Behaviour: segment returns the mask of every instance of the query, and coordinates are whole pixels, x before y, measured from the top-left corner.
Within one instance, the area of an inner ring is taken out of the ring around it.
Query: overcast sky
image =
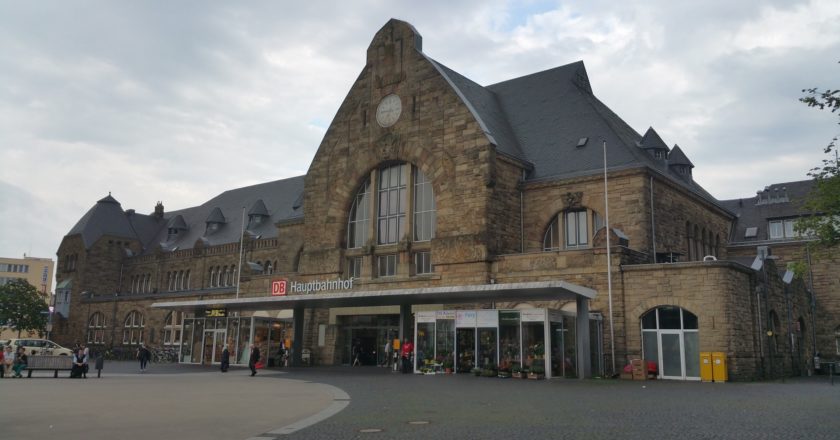
[[[840,6],[836,0],[792,1],[705,0],[701,1],[443,1],[232,2],[214,1],[0,1],[0,257],[20,257],[24,254],[53,258],[62,238],[95,202],[110,192],[125,208],[148,214],[160,199],[168,211],[195,206],[228,189],[304,174],[333,116],[365,63],[366,49],[375,33],[392,17],[410,22],[422,34],[424,53],[484,86],[583,59],[595,94],[640,134],[652,125],[668,145],[678,144],[695,165],[694,178],[719,199],[749,197],[770,183],[808,179],[807,172],[823,159],[822,149],[839,130],[836,115],[811,109],[797,101],[805,87],[840,88]]]

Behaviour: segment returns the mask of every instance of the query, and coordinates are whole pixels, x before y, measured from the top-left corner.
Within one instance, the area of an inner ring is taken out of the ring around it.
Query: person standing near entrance
[[[254,343],[250,345],[251,350],[249,358],[249,367],[251,371],[251,375],[252,377],[257,374],[256,365],[260,358],[260,350]]]
[[[402,373],[407,374],[411,372],[411,356],[413,352],[414,347],[412,342],[407,338],[405,338],[402,345],[401,349],[402,367]]]
[[[388,339],[386,339],[383,352],[384,354],[383,366],[387,368],[388,366],[389,368],[391,364],[392,350],[392,343],[393,342]]]
[[[145,371],[147,364],[151,358],[151,354],[150,350],[146,347],[145,343],[141,343],[141,344],[137,351],[137,358],[140,362],[140,369],[141,373]]]
[[[229,348],[227,344],[225,344],[222,352],[221,359],[221,364],[220,368],[223,373],[228,371],[230,358],[230,353]]]
[[[360,366],[360,364],[361,346],[359,340],[355,341],[352,347],[352,355],[353,359],[351,367],[352,366]]]

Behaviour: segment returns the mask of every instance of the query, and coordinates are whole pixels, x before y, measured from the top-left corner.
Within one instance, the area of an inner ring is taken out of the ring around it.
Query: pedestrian
[[[230,354],[229,348],[227,344],[225,344],[222,352],[221,359],[221,372],[227,372],[229,368]]]
[[[260,359],[260,349],[254,344],[250,345],[251,350],[249,358],[249,367],[251,371],[251,377],[255,376],[257,373],[256,365]]]
[[[73,378],[79,378],[83,377],[84,373],[84,369],[86,364],[86,357],[84,351],[81,347],[76,349],[73,353],[72,367],[70,377]]]
[[[87,377],[86,375],[89,370],[89,360],[90,352],[89,347],[87,347],[85,342],[81,342],[81,346],[83,353],[83,365],[82,374],[84,378],[88,378]]]
[[[151,358],[151,354],[150,350],[146,347],[145,343],[141,343],[140,347],[138,347],[136,356],[140,363],[140,369],[141,373],[145,371],[147,364]]]
[[[5,377],[5,349],[0,346],[0,378],[1,378]]]
[[[392,352],[392,341],[388,339],[386,339],[383,352],[384,354],[384,359],[383,366],[386,367],[386,368],[390,366],[391,362]]]
[[[18,378],[22,377],[21,371],[27,368],[28,362],[28,357],[23,346],[19,347],[15,356],[14,365],[13,364],[14,377]]]
[[[407,338],[405,338],[402,345],[401,349],[402,359],[402,373],[407,374],[411,372],[411,356],[413,353],[413,343]]]
[[[352,347],[352,351],[353,361],[351,366],[361,366],[360,361],[361,347],[359,341],[355,341]]]
[[[4,351],[4,357],[3,364],[0,368],[4,369],[4,375],[10,378],[12,377],[12,369],[14,362],[15,358],[15,354],[11,346],[12,345],[6,345]]]

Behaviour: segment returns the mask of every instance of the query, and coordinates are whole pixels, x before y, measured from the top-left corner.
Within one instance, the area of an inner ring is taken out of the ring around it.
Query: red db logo
[[[271,296],[285,296],[287,292],[287,279],[278,279],[272,281],[272,287]]]

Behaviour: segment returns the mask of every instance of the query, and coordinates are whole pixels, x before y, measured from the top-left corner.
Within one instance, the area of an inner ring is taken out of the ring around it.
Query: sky
[[[374,35],[391,17],[407,21],[422,35],[425,54],[484,86],[581,60],[585,63],[595,95],[642,135],[651,125],[668,145],[678,144],[695,166],[693,178],[718,199],[750,197],[770,183],[801,180],[826,157],[822,150],[840,130],[836,114],[812,109],[799,102],[805,88],[840,88],[840,7],[836,0],[572,1],[521,1],[469,0],[292,2],[270,1],[122,1],[50,0],[31,2],[0,0],[0,257],[54,257],[62,238],[95,202],[111,193],[126,208],[149,214],[160,200],[168,211],[199,205],[225,190],[305,174],[327,127],[365,64],[366,49]]]

